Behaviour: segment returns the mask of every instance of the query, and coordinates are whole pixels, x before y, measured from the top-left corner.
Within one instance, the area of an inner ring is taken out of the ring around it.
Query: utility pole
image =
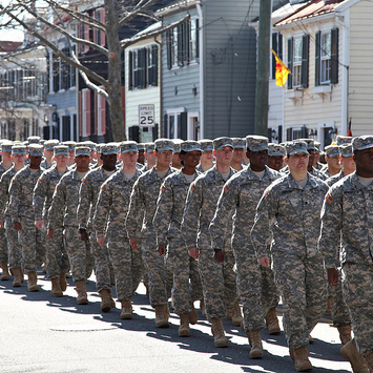
[[[269,107],[268,103],[269,85],[270,49],[271,14],[272,10],[272,0],[260,0],[259,23],[258,50],[257,72],[256,83],[255,115],[254,130],[256,135],[268,136],[268,113]]]

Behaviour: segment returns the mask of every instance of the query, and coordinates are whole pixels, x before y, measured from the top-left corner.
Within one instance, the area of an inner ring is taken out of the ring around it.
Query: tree
[[[35,6],[35,0],[13,0],[6,6],[0,5],[0,15],[3,15],[3,22],[0,27],[19,25],[36,38],[44,45],[52,50],[59,58],[78,69],[81,76],[87,86],[105,98],[108,104],[111,125],[114,141],[120,141],[125,140],[125,131],[121,97],[121,89],[122,61],[123,51],[127,46],[147,38],[158,35],[186,21],[189,17],[187,16],[172,24],[165,26],[158,30],[136,36],[136,31],[141,31],[133,25],[135,21],[143,25],[159,21],[154,12],[157,6],[163,6],[171,1],[149,0],[103,0],[99,1],[89,0],[70,0],[66,1],[44,0],[38,1],[38,7]],[[51,31],[57,32],[68,40],[71,45],[84,45],[98,52],[107,62],[107,74],[101,74],[90,68],[82,62],[78,53],[72,47],[69,55],[60,50],[47,36]],[[83,25],[89,29],[103,32],[106,36],[106,46],[101,45],[69,31],[65,25],[69,22],[74,22],[78,25]],[[89,14],[90,9],[104,7],[105,15],[105,21],[99,20]],[[127,37],[120,39],[122,29],[127,29]],[[25,17],[33,19],[33,22],[26,22]],[[49,11],[45,11],[47,7]]]

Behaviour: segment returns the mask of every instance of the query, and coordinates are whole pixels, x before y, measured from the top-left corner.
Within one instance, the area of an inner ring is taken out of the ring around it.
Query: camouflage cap
[[[121,143],[120,148],[121,153],[125,153],[133,151],[134,152],[138,152],[138,144],[134,141],[125,141]]]
[[[69,153],[69,147],[66,145],[58,145],[54,147],[54,150],[55,156],[64,155],[68,155]]]
[[[47,150],[53,150],[55,146],[59,145],[59,140],[55,139],[51,139],[53,140],[49,140],[45,141],[44,145],[44,149]]]
[[[285,147],[279,144],[269,143],[268,146],[268,156],[285,156]]]
[[[324,150],[327,157],[332,157],[339,156],[339,146],[337,145],[327,145]]]
[[[143,143],[138,143],[137,145],[138,151],[143,150],[145,151],[145,144]]]
[[[245,149],[246,149],[246,143],[245,139],[239,138],[232,138],[232,142],[234,150],[235,149],[240,149],[238,148]]]
[[[215,150],[219,150],[227,146],[233,148],[232,139],[228,137],[220,137],[213,140],[213,149]]]
[[[109,144],[104,144],[101,148],[101,154],[104,155],[108,155],[119,154],[120,150],[119,146],[115,143],[107,143]]]
[[[29,136],[27,139],[28,144],[39,144],[40,142],[40,137],[38,136]]]
[[[91,149],[87,146],[82,146],[78,145],[80,146],[76,146],[75,151],[75,157],[82,156],[86,156],[90,157],[90,155]]]
[[[174,151],[174,144],[172,140],[162,138],[160,139],[155,140],[155,150],[160,151],[164,151],[169,150]]]
[[[352,146],[352,144],[341,144],[343,145],[339,146],[340,155],[345,158],[352,157],[353,153]]]
[[[145,151],[146,153],[151,152],[153,152],[155,149],[155,144],[152,142],[148,142],[150,143],[145,143]]]
[[[26,155],[26,146],[21,144],[15,144],[17,145],[13,145],[11,151],[12,151],[12,155],[17,155],[19,154]]]
[[[9,141],[4,141],[3,143],[2,141],[1,147],[1,151],[4,152],[11,152],[13,146],[13,142]]]
[[[208,151],[212,151],[213,149],[213,141],[208,139],[203,139],[198,141],[200,145],[203,152]]]
[[[338,135],[336,137],[336,141],[337,145],[347,144],[351,144],[353,139],[354,138],[350,136],[346,136]]]
[[[103,153],[102,152],[102,148],[105,144],[103,143],[99,143],[101,144],[97,144],[96,147],[96,152],[99,154]]]
[[[43,156],[43,146],[39,144],[33,143],[28,146],[28,151],[30,156],[39,157]]]
[[[172,141],[174,145],[174,152],[177,153],[181,151],[181,145],[183,142],[183,140],[179,139],[173,139]]]
[[[304,153],[309,154],[308,151],[308,145],[305,141],[297,140],[296,141],[290,142],[286,144],[285,148],[288,156],[299,153]]]
[[[67,145],[69,147],[69,151],[74,150],[77,145],[78,144],[74,141],[65,141],[60,144],[62,145]]]
[[[373,147],[373,136],[371,135],[365,135],[361,136],[353,138],[352,143],[353,151],[362,150],[368,149]]]
[[[80,141],[79,146],[85,146],[89,147],[91,151],[96,150],[96,144],[94,142],[90,141],[83,141],[85,142],[81,142]]]
[[[307,138],[304,138],[296,140],[298,141],[302,141],[307,143],[307,149],[309,150],[313,150],[317,151],[317,147],[315,145],[315,141],[313,139]]]
[[[195,151],[199,151],[202,152],[201,146],[198,141],[189,140],[188,141],[184,141],[181,145],[181,150],[185,152]]]
[[[321,143],[316,141],[314,141],[315,148],[316,148],[315,152],[317,153],[321,153]]]
[[[251,151],[256,152],[263,150],[268,150],[268,138],[263,136],[252,135],[248,135],[246,138],[246,144],[247,148]]]

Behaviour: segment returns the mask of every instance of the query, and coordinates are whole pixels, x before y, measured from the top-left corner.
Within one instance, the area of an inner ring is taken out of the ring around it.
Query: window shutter
[[[84,40],[85,40],[89,41],[90,39],[90,30],[89,26],[85,24],[84,27]],[[88,52],[89,51],[89,47],[85,45],[84,48],[84,52]]]
[[[146,84],[146,71],[147,65],[146,52],[146,48],[141,48],[138,53],[139,76],[139,83],[138,88],[145,88]]]
[[[155,123],[155,124],[152,128],[153,141],[156,141],[154,140],[158,139],[158,123]]]
[[[183,66],[184,58],[184,52],[183,50],[184,46],[183,37],[184,33],[183,32],[184,24],[182,24],[177,27],[177,49],[178,53],[177,58],[177,62],[179,66]]]
[[[79,91],[78,97],[79,103],[79,113],[78,111],[79,119],[79,137],[83,137],[83,104],[82,95],[83,91]]]
[[[152,45],[151,49],[148,52],[152,54],[152,66],[149,72],[149,80],[148,84],[149,84],[152,86],[157,86],[158,82],[158,48],[156,45]]]
[[[289,38],[291,39],[288,39],[288,67],[292,73],[293,67],[293,38]],[[293,87],[292,80],[292,76],[293,75],[289,74],[288,79],[288,89],[292,89]]]
[[[164,114],[164,119],[162,124],[161,133],[161,137],[164,138],[168,138],[168,115],[166,114]]]
[[[316,34],[315,54],[315,86],[319,86],[320,84],[320,78],[321,58],[321,31],[318,31]]]
[[[199,19],[197,19],[195,20],[196,26],[195,24],[196,30],[196,57],[198,60],[199,56],[199,41],[200,43],[199,38]]]
[[[97,135],[100,136],[104,135],[106,132],[106,101],[104,97],[100,95],[96,95],[97,105]]]
[[[125,126],[126,119],[125,102],[125,88],[123,85],[121,88],[121,96],[122,110],[124,125]],[[106,133],[106,130],[105,131]]]
[[[308,138],[308,130],[306,126],[303,126],[301,129],[301,138]]]
[[[184,61],[188,61],[188,64],[191,59],[191,22],[190,20],[184,23]]]
[[[275,79],[276,61],[274,56],[272,52],[271,54],[271,58],[272,70],[271,78],[274,79]],[[277,54],[277,33],[272,33],[272,48]]]
[[[95,29],[93,29],[93,42],[97,44],[98,40],[98,39],[97,35],[99,31]],[[100,16],[99,13],[99,9],[98,11],[94,11],[93,14],[93,18],[98,19],[98,21]]]
[[[86,136],[90,136],[91,134],[91,123],[92,119],[91,104],[91,92],[88,88],[85,92],[86,112]]]
[[[338,57],[339,59],[338,52],[338,37],[339,32],[338,28],[336,28],[331,30],[331,83],[333,84],[337,84],[338,82]]]
[[[134,85],[133,76],[133,53],[130,51],[129,50],[128,57],[128,84],[129,90],[132,90]]]
[[[98,134],[98,126],[99,118],[98,120],[99,114],[99,104],[98,99],[99,99],[98,95],[96,91],[93,91],[93,100],[95,108],[94,109],[92,113],[93,117],[93,129],[92,134],[94,135]]]
[[[293,139],[292,136],[292,128],[288,128],[286,131],[287,135],[287,141],[291,141]]]
[[[187,112],[183,112],[178,115],[178,138],[182,139],[183,140],[187,140]]]
[[[169,30],[166,32],[166,36],[167,54],[167,63],[168,69],[171,69],[172,65],[172,45],[172,34],[171,30]]]
[[[101,46],[106,46],[106,35],[104,31],[101,31]],[[105,14],[105,10],[104,8],[100,10],[101,14],[100,13],[101,21],[105,26],[106,22]]]
[[[308,88],[309,84],[309,35],[304,35],[302,39],[302,55],[301,80],[301,84],[303,88]]]
[[[278,33],[278,37],[277,52],[279,58],[283,61],[283,37],[281,33]]]

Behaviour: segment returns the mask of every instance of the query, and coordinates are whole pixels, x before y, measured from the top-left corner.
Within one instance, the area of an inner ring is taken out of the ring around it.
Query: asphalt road
[[[209,323],[203,317],[198,309],[200,319],[197,325],[191,326],[191,336],[187,338],[178,337],[179,318],[171,312],[169,329],[157,329],[154,325],[154,310],[150,307],[145,292],[145,288],[141,285],[134,299],[134,316],[132,320],[120,320],[120,303],[108,313],[101,313],[99,295],[95,291],[95,282],[90,280],[87,286],[90,305],[78,306],[76,302],[76,294],[70,278],[68,288],[63,298],[52,298],[50,291],[50,282],[39,272],[39,283],[41,291],[33,293],[27,292],[25,283],[21,288],[13,288],[10,281],[0,281],[0,310],[1,320],[0,343],[0,373],[38,372],[56,373],[115,372],[160,372],[164,373],[201,372],[271,372],[282,373],[295,372],[293,362],[289,356],[284,335],[270,336],[266,330],[262,332],[265,354],[263,360],[250,360],[247,337],[240,328],[231,326],[229,321],[223,320],[229,341],[229,347],[221,349],[214,348]],[[309,348],[309,352],[315,373],[340,372],[352,372],[349,363],[343,360],[339,352],[340,347],[338,333],[326,317],[322,323],[318,324],[312,334],[315,341]]]

